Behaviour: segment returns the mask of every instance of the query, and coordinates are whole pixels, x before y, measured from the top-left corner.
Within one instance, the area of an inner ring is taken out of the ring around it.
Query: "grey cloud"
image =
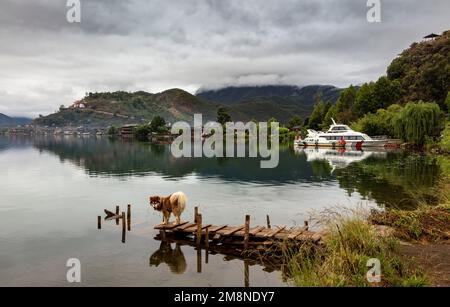
[[[80,98],[88,91],[136,90],[159,91],[173,87],[181,87],[193,92],[199,87],[216,87],[235,84],[331,84],[342,86],[373,80],[384,73],[389,62],[412,42],[431,32],[439,32],[449,29],[450,2],[446,0],[420,1],[382,0],[383,23],[370,25],[366,20],[366,0],[136,0],[82,0],[82,24],[70,24],[66,22],[66,0],[0,0],[0,112],[16,115],[34,115],[53,111],[59,106]]]

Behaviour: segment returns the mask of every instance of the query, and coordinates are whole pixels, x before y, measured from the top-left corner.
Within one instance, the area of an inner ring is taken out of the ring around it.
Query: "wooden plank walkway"
[[[287,226],[283,225],[272,227],[270,225],[269,216],[267,219],[268,223],[267,227],[262,226],[250,227],[250,216],[246,216],[246,223],[240,226],[222,225],[202,224],[202,219],[201,214],[198,214],[198,208],[196,208],[194,222],[181,222],[179,225],[173,224],[166,225],[162,224],[156,225],[154,228],[167,235],[173,234],[179,237],[186,237],[194,235],[196,242],[200,243],[202,239],[207,244],[220,242],[222,244],[244,244],[246,247],[260,245],[270,245],[276,241],[283,241],[288,240],[296,242],[307,242],[321,243],[323,240],[323,234],[309,231],[308,223],[306,221],[304,227],[287,228]]]

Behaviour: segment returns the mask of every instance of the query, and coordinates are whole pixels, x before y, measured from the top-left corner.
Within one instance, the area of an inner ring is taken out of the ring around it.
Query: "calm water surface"
[[[152,226],[161,222],[161,216],[148,208],[147,199],[152,194],[165,195],[181,190],[189,196],[189,202],[184,217],[191,220],[194,205],[199,206],[204,221],[213,224],[243,224],[246,213],[251,215],[253,225],[265,223],[265,215],[269,214],[273,224],[300,225],[309,217],[312,211],[334,206],[354,207],[359,205],[387,207],[398,206],[413,208],[421,199],[432,199],[429,190],[440,177],[440,167],[434,159],[405,153],[375,152],[342,152],[330,150],[296,150],[287,147],[281,151],[279,168],[262,170],[257,159],[176,159],[171,156],[169,147],[148,144],[114,141],[104,138],[51,137],[33,138],[0,136],[0,286],[66,286],[66,261],[70,258],[79,258],[82,265],[82,286],[245,286],[287,286],[280,271],[272,271],[259,265],[250,265],[247,284],[244,277],[244,261],[219,254],[209,255],[207,265],[204,250],[201,255],[201,273],[198,266],[200,256],[193,247],[162,244],[154,238],[157,233]],[[101,231],[97,230],[96,218],[105,208],[112,210],[119,204],[124,210],[127,204],[132,204],[133,224],[125,245],[121,241],[121,230],[114,222],[104,223]]]

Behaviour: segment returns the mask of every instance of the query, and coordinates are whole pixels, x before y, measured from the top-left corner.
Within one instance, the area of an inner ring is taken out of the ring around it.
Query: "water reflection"
[[[329,149],[325,148],[301,147],[295,147],[294,150],[297,154],[305,154],[307,162],[324,161],[328,162],[331,167],[330,173],[332,173],[337,169],[342,169],[347,167],[351,164],[356,162],[360,162],[371,157],[375,157],[379,158],[386,159],[387,155],[387,151],[382,149],[370,151],[354,150],[350,151],[345,149]]]
[[[244,286],[249,288],[251,279],[249,267],[254,266],[260,266],[264,272],[271,273],[277,271],[281,272],[283,283],[289,279],[288,274],[283,265],[279,253],[259,251],[260,250],[253,250],[250,252],[243,252],[241,248],[232,245],[210,244],[207,247],[204,243],[198,244],[192,238],[186,237],[187,238],[168,236],[161,232],[155,238],[155,240],[161,241],[159,249],[154,252],[150,257],[149,262],[150,267],[154,266],[157,267],[162,264],[165,264],[173,274],[184,274],[187,270],[187,264],[186,259],[182,250],[182,245],[188,249],[195,249],[196,253],[196,267],[197,273],[202,273],[203,265],[208,265],[210,255],[222,255],[225,262],[237,261],[242,262],[243,266],[242,276]]]
[[[335,182],[351,196],[355,192],[360,193],[365,199],[374,200],[381,206],[411,208],[423,201],[436,202],[432,189],[440,178],[441,172],[437,160],[431,157],[400,151],[349,151],[318,148],[294,149],[287,147],[281,148],[279,166],[274,169],[260,169],[260,160],[248,158],[219,158],[215,159],[201,158],[188,158],[176,159],[171,155],[169,146],[99,138],[62,137],[41,137],[26,139],[7,140],[0,138],[0,150],[13,146],[19,147],[31,144],[41,152],[49,152],[58,156],[61,162],[69,161],[92,176],[112,176],[121,178],[158,175],[170,180],[177,180],[194,174],[200,180],[207,180],[213,178],[220,182],[230,181],[245,184],[251,183],[278,186]]]
[[[154,266],[157,267],[163,263],[167,265],[172,273],[178,274],[182,274],[186,272],[187,266],[186,259],[183,252],[181,248],[181,243],[175,243],[175,247],[173,248],[171,243],[166,241],[161,241],[159,249],[153,253],[150,257],[149,262],[150,267]]]

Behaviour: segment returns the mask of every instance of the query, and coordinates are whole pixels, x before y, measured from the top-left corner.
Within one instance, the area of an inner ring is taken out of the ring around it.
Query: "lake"
[[[92,137],[14,137],[0,136],[0,286],[71,286],[66,280],[66,263],[69,258],[78,258],[81,262],[82,286],[288,286],[280,271],[220,254],[199,254],[193,247],[164,244],[154,239],[157,233],[152,227],[162,221],[162,216],[148,207],[148,195],[168,195],[176,191],[184,191],[189,198],[184,220],[192,220],[194,206],[198,206],[206,223],[242,225],[246,214],[251,214],[252,225],[264,225],[268,213],[273,225],[283,224],[290,226],[301,225],[313,212],[332,207],[350,207],[367,206],[413,208],[423,200],[434,201],[431,189],[441,177],[439,163],[432,157],[404,152],[347,152],[335,150],[310,148],[298,150],[287,147],[281,149],[279,166],[274,169],[260,169],[259,159],[197,158],[174,159],[168,146]],[[104,222],[102,230],[97,230],[97,215],[103,215],[103,209],[114,210],[117,204],[125,211],[127,203],[132,205],[132,230],[127,235],[126,244],[121,243],[121,229],[113,222]]]

